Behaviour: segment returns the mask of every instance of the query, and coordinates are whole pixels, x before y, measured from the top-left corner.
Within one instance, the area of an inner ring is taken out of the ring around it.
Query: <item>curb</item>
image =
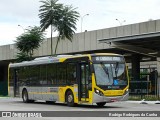
[[[156,104],[160,104],[160,101],[158,100],[154,103]]]
[[[141,100],[140,104],[148,104],[145,100],[144,98],[143,100]]]
[[[144,99],[140,101],[129,101],[127,102],[131,103],[144,104],[160,104],[160,101],[159,100],[155,101],[145,101],[145,99]]]

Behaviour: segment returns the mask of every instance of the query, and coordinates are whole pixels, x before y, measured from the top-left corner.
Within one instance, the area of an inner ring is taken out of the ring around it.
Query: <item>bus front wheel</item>
[[[101,103],[96,103],[99,107],[103,107],[106,103],[107,102],[99,102]]]
[[[70,91],[68,91],[66,95],[66,101],[68,106],[73,107],[74,105],[74,97],[72,92]]]

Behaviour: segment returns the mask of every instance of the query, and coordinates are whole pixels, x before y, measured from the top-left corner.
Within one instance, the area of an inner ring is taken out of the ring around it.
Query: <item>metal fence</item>
[[[156,68],[145,68],[141,69],[141,70],[139,79],[134,79],[133,77],[130,81],[129,92],[130,90],[130,98],[128,99],[135,100],[143,100],[141,99],[150,100],[160,100],[160,97],[157,91],[158,91],[157,87],[157,83],[158,73],[157,74]]]
[[[159,94],[156,92],[158,91],[157,86],[157,79],[153,79],[155,80],[142,81],[142,80],[135,81],[137,80],[130,81],[130,90],[129,88],[130,92],[130,99],[137,100],[143,99],[148,100],[159,100],[160,98]]]

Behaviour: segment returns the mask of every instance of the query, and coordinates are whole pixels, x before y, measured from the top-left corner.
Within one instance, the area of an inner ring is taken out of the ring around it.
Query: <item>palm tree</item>
[[[71,6],[64,6],[62,11],[61,12],[62,16],[61,14],[60,19],[58,22],[56,26],[56,28],[58,32],[58,34],[57,41],[55,49],[55,55],[56,53],[57,47],[60,40],[64,40],[64,38],[66,38],[72,42],[73,35],[75,34],[74,30],[76,30],[76,23],[78,19],[79,15],[80,14],[76,11],[74,10],[76,9]]]
[[[65,6],[62,4],[57,4],[58,0],[48,0],[44,1],[39,1],[43,3],[40,7],[39,13],[40,12],[39,16],[41,20],[40,21],[41,26],[42,30],[43,31],[49,27],[50,25],[51,27],[51,55],[53,55],[52,38],[52,34],[53,30],[58,32],[57,43],[56,42],[55,55],[56,53],[57,47],[60,40],[66,38],[71,41],[72,41],[73,34],[75,33],[74,30],[76,30],[76,21],[78,20],[79,14],[72,6]]]

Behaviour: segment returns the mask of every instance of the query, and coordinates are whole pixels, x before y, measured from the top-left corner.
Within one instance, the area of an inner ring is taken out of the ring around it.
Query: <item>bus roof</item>
[[[111,53],[96,53],[94,54],[83,54],[69,55],[57,55],[56,57],[50,56],[36,58],[33,60],[29,61],[25,61],[18,63],[13,63],[9,64],[9,67],[15,67],[28,66],[37,65],[48,64],[62,62],[67,59],[72,58],[87,57],[90,55],[91,56],[103,55],[116,56],[122,56],[122,55]]]

